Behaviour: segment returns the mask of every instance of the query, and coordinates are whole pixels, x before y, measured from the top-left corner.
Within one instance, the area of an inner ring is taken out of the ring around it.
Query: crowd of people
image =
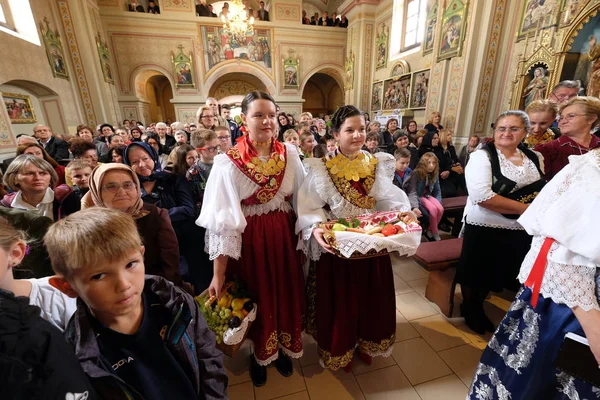
[[[496,117],[491,138],[472,136],[459,152],[453,145],[454,130],[441,126],[441,113],[434,112],[421,130],[416,120],[387,119],[384,127],[350,104],[320,119],[305,111],[297,118],[282,111],[269,94],[253,90],[242,100],[240,118],[231,118],[231,108],[211,97],[198,110],[195,123],[143,123],[125,120],[122,125],[77,126],[76,136],[53,134],[49,126],[37,125],[32,136],[20,134],[15,157],[4,161],[0,225],[0,314],[23,318],[22,329],[9,331],[25,342],[11,350],[10,359],[22,357],[39,332],[49,332],[47,347],[36,346],[26,362],[63,363],[51,386],[43,369],[7,389],[15,396],[40,392],[49,387],[108,398],[227,398],[227,381],[221,354],[192,296],[205,292],[220,299],[225,282],[238,278],[246,284],[260,310],[247,337],[253,344],[249,361],[251,378],[256,387],[265,385],[270,362],[286,378],[294,373],[291,359],[303,356],[303,331],[315,338],[322,367],[350,372],[355,354],[370,365],[374,356],[390,356],[395,337],[395,290],[390,256],[348,259],[334,255],[322,223],[377,211],[401,210],[404,222],[420,220],[425,241],[441,241],[440,231],[450,231],[451,225],[463,223],[463,245],[456,279],[462,290],[461,315],[475,333],[495,332],[478,366],[470,392],[470,398],[519,398],[551,398],[556,391],[573,390],[586,395],[595,389],[578,378],[555,373],[552,362],[567,331],[587,336],[594,355],[600,364],[599,306],[596,283],[600,247],[589,231],[595,226],[598,201],[600,99],[577,95],[578,87],[569,81],[557,84],[548,100],[533,101],[525,111],[509,110]],[[498,330],[486,315],[483,304],[490,291],[518,290],[516,299]],[[444,215],[443,198],[468,195],[463,221],[452,221]],[[68,343],[62,342],[56,332],[64,331]],[[0,316],[0,333],[8,322]],[[352,173],[339,173],[338,164]],[[37,325],[36,334],[24,327]],[[47,354],[60,351],[58,359]]]

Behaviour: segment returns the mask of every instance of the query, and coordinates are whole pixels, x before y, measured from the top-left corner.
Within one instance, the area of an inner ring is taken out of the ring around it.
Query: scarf
[[[236,140],[236,145],[239,149],[239,153],[243,162],[246,164],[250,162],[254,157],[258,157],[258,153],[256,149],[248,135],[244,135]],[[269,141],[271,141],[271,154],[270,158],[272,158],[276,155],[285,155],[285,145],[273,138]]]
[[[140,147],[146,151],[154,163],[154,167],[152,172],[150,176],[141,176],[136,173],[138,180],[142,183],[150,181],[154,181],[166,175],[162,168],[158,153],[156,151],[152,146],[145,142],[134,142],[129,145],[126,148],[123,155],[123,163],[129,166],[131,166],[129,158],[129,152],[130,148],[136,146]]]
[[[136,184],[137,199],[134,204],[125,211],[127,213],[131,215],[134,219],[138,219],[148,214],[150,212],[143,209],[143,201],[141,197],[140,183],[137,176],[130,167],[123,164],[113,163],[108,163],[97,166],[91,173],[89,185],[89,190],[83,197],[81,201],[81,209],[89,208],[94,206],[99,207],[108,208],[104,203],[101,196],[102,184],[105,174],[110,171],[124,171],[130,174],[133,182]]]

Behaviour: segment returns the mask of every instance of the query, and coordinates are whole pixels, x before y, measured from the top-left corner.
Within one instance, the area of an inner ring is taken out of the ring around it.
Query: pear
[[[346,226],[343,225],[339,223],[335,223],[333,227],[332,228],[333,231],[346,231]]]

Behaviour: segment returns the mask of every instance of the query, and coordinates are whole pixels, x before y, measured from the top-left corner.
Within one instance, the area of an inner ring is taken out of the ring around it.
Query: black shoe
[[[486,330],[483,322],[480,317],[479,313],[475,312],[475,311],[472,305],[463,302],[460,306],[461,314],[465,319],[466,325],[473,331],[479,334],[485,334]]]
[[[290,377],[293,373],[293,365],[291,360],[288,356],[284,354],[280,348],[278,358],[275,362],[276,368],[281,375],[285,377]]]
[[[435,240],[431,231],[427,229],[423,235],[427,240],[429,242],[434,242]]]
[[[251,364],[250,369],[250,375],[253,383],[255,387],[260,387],[265,385],[267,380],[267,368],[258,364],[255,359],[254,355],[250,355]]]

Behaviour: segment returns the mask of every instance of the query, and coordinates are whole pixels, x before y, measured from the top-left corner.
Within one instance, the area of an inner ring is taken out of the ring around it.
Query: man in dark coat
[[[68,145],[66,141],[53,137],[51,129],[47,126],[40,124],[34,127],[33,131],[35,136],[46,151],[54,160],[59,161],[65,159],[69,159]]]
[[[259,20],[264,21],[270,21],[268,11],[265,10],[265,5],[264,1],[260,1],[259,6],[260,4],[260,10],[259,8],[258,14]]]

